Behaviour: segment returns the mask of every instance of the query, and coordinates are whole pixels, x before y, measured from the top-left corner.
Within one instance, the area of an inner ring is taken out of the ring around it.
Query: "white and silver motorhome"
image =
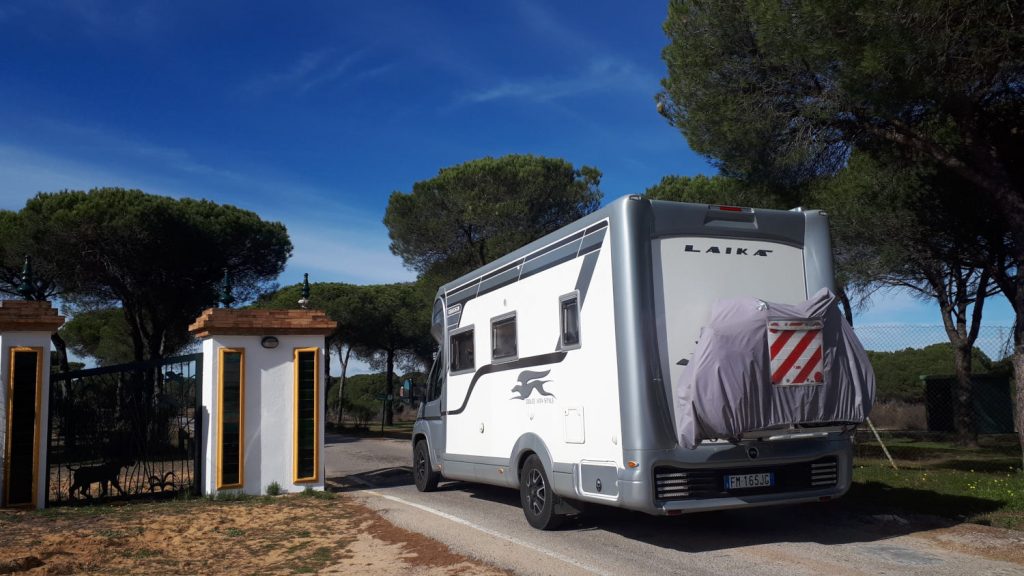
[[[820,211],[784,211],[664,202],[630,195],[440,288],[433,309],[432,332],[440,347],[413,432],[414,476],[419,490],[433,490],[442,477],[519,488],[526,517],[532,526],[547,530],[588,502],[660,514],[832,499],[844,494],[850,485],[852,452],[849,426],[818,426],[795,422],[785,429],[761,430],[726,439],[703,440],[693,449],[681,446],[675,427],[674,384],[678,382],[715,301],[742,296],[795,305],[823,288],[835,291],[827,216]]]

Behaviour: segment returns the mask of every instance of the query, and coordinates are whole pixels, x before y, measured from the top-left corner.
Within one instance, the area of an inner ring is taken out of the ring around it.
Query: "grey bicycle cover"
[[[744,433],[795,424],[862,423],[867,417],[875,397],[875,377],[863,347],[839,310],[835,296],[825,288],[809,299],[797,305],[776,304],[752,298],[720,300],[713,304],[709,324],[703,327],[693,357],[683,370],[675,392],[676,432],[680,446],[694,448],[704,439],[733,439]],[[778,319],[805,319],[817,326],[820,321],[820,353],[818,357],[823,370],[814,374],[818,382],[806,384],[773,384],[772,355],[779,355],[778,350],[769,351],[769,322]]]

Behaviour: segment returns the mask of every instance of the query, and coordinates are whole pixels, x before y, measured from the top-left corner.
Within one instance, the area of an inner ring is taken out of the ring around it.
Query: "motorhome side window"
[[[452,335],[450,339],[450,370],[452,374],[461,372],[470,371],[475,368],[474,359],[474,332],[473,328],[469,328]]]
[[[573,348],[581,346],[580,331],[579,306],[579,297],[577,292],[560,297],[560,324],[561,328],[560,345],[561,348]]]
[[[505,360],[517,358],[517,336],[516,317],[514,313],[513,314],[493,319],[491,325],[492,360]]]

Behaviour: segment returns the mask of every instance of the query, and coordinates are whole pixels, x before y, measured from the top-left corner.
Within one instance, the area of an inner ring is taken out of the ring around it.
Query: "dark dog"
[[[120,485],[118,478],[123,468],[130,467],[135,462],[114,461],[92,466],[83,466],[73,471],[73,481],[69,491],[69,499],[74,499],[74,494],[77,489],[79,495],[91,499],[91,486],[95,483],[100,483],[101,487],[100,497],[107,497],[109,490],[109,485],[113,485],[120,495],[127,494]]]

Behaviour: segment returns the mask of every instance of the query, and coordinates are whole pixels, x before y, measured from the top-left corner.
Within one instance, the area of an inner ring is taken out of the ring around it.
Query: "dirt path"
[[[0,510],[0,573],[37,574],[139,573],[158,574],[282,574],[313,573],[449,575],[458,574],[498,575],[507,573],[450,551],[443,544],[391,524],[353,499],[342,495],[327,497],[294,495],[277,497],[227,501],[200,500],[53,509],[42,512]]]

